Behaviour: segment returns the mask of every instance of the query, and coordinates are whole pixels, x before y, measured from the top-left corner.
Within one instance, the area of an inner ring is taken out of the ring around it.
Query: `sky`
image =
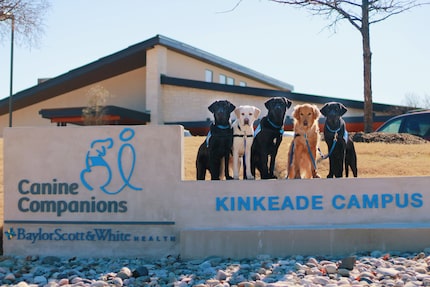
[[[17,43],[14,47],[14,65],[13,88],[14,93],[27,89],[37,84],[37,79],[55,77],[160,34],[221,57],[294,86],[294,92],[330,97],[363,101],[363,79],[361,34],[347,22],[339,22],[335,31],[326,28],[331,22],[322,16],[311,15],[309,11],[264,0],[244,0],[234,9],[239,0],[90,0],[51,0],[51,6],[44,19],[44,33],[39,39],[37,46],[30,47]],[[407,98],[430,97],[430,36],[428,30],[430,23],[430,5],[408,11],[371,26],[372,74],[373,102],[378,103],[404,105]],[[0,99],[9,97],[10,47],[10,36],[0,38]]]

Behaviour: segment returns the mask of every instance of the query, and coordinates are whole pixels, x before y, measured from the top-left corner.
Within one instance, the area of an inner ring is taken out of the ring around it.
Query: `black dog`
[[[329,173],[326,178],[342,177],[343,173],[343,165],[345,162],[345,174],[347,178],[349,175],[349,167],[352,170],[354,177],[357,177],[357,158],[353,141],[347,134],[345,122],[342,117],[347,111],[346,107],[342,104],[337,102],[328,102],[320,110],[322,114],[326,117],[324,128],[324,138],[327,144],[329,152],[327,156],[329,157]]]
[[[262,118],[259,125],[255,131],[255,135],[251,150],[251,171],[254,176],[256,167],[260,173],[261,179],[270,179],[277,178],[274,176],[275,160],[276,156],[283,137],[283,130],[286,111],[291,105],[292,103],[289,99],[282,97],[275,97],[265,102],[265,106],[268,110],[268,115]],[[269,156],[270,158],[270,164],[269,161]]]
[[[233,142],[233,131],[230,122],[230,113],[234,111],[235,107],[233,104],[226,100],[216,101],[208,107],[209,111],[213,113],[214,117],[214,123],[211,124],[209,133],[206,139],[199,148],[196,161],[197,175],[196,173],[197,180],[205,180],[206,170],[209,170],[211,175],[211,180],[219,180],[222,166],[222,159],[224,159],[224,170],[226,179],[233,179],[229,174],[229,158]]]

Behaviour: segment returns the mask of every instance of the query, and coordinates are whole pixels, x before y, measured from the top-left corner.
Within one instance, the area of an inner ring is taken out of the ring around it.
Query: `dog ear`
[[[317,120],[321,115],[320,111],[316,105],[313,105],[314,120]]]
[[[228,103],[229,108],[228,109],[230,113],[234,111],[236,107],[236,106],[231,103],[227,101]]]
[[[256,120],[259,116],[261,112],[262,111],[258,108],[255,108],[254,113],[254,117]]]
[[[217,101],[213,102],[209,107],[208,105],[208,110],[212,113],[214,113],[216,107],[219,103],[219,101]]]
[[[239,119],[240,117],[240,111],[241,109],[242,108],[238,107],[234,110],[235,115],[237,116],[235,117]]]
[[[273,98],[269,99],[269,100],[265,102],[265,107],[269,110],[272,104],[272,102],[275,100]]]
[[[282,99],[283,99],[286,105],[286,106],[288,110],[291,106],[292,104],[292,101],[287,98],[283,97]]]
[[[294,108],[293,112],[292,114],[293,118],[298,120],[299,118],[300,111],[301,107],[301,105],[296,105]]]
[[[320,110],[321,114],[325,116],[327,116],[328,112],[328,110],[330,103],[326,103]]]
[[[340,116],[343,116],[347,111],[347,109],[343,104],[339,103],[338,102],[340,109]]]

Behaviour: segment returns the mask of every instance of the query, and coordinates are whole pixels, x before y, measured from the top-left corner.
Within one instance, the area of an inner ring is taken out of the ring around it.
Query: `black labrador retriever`
[[[286,111],[292,104],[290,100],[284,97],[274,97],[265,102],[265,106],[268,111],[267,115],[261,119],[260,123],[255,131],[253,143],[251,147],[251,172],[255,178],[255,169],[259,170],[261,179],[272,179],[277,177],[274,175],[275,159],[283,137],[283,130]]]
[[[346,128],[345,122],[342,117],[347,112],[347,108],[342,104],[338,102],[328,102],[320,110],[322,115],[326,117],[324,128],[324,138],[328,147],[328,152],[327,156],[329,157],[329,173],[326,178],[331,178],[335,177],[338,178],[343,176],[343,167],[345,163],[345,176],[349,177],[349,167],[352,171],[355,178],[358,174],[357,167],[357,158],[353,141],[348,135]]]
[[[200,145],[197,156],[196,163],[196,176],[197,180],[205,180],[206,171],[209,170],[211,176],[211,180],[218,180],[220,179],[222,164],[222,160],[224,160],[224,171],[226,179],[233,179],[229,174],[229,158],[233,142],[233,131],[230,122],[230,114],[234,111],[235,107],[232,103],[226,100],[214,101],[208,108],[210,112],[214,114],[214,123],[211,124],[209,133],[205,141]]]

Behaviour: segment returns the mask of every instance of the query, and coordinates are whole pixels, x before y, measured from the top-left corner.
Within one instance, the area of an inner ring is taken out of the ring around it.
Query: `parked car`
[[[426,110],[428,111],[412,112],[393,117],[380,126],[375,132],[396,133],[406,133],[418,136],[430,141],[430,110]]]

